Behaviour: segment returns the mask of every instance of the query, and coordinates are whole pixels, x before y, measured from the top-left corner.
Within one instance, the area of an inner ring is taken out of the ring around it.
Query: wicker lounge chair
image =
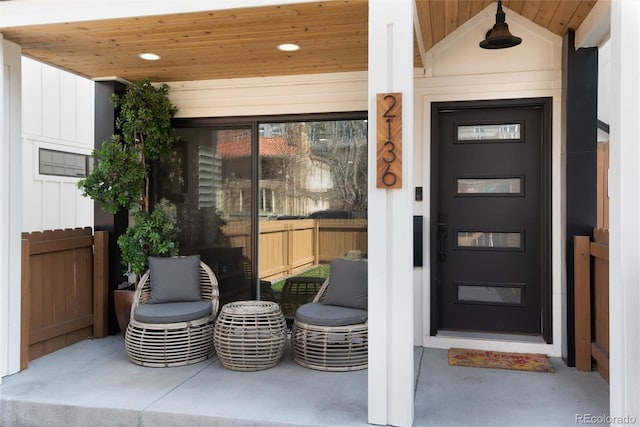
[[[296,312],[292,333],[293,358],[300,365],[308,368],[327,371],[348,371],[366,369],[368,365],[368,328],[367,305],[367,264],[363,261],[352,261],[337,259],[331,262],[330,276],[325,282],[312,302],[300,306]]]
[[[182,281],[198,281],[195,291],[200,293],[193,298],[180,298],[173,302],[165,300],[173,295],[164,293],[164,300],[159,302],[154,300],[152,277],[154,266],[150,260],[150,268],[142,277],[137,287],[131,311],[130,320],[125,337],[125,346],[131,362],[142,366],[159,367],[181,366],[198,362],[207,359],[214,353],[213,330],[219,302],[218,295],[218,282],[212,270],[196,256],[182,257],[177,260],[190,258],[192,275],[183,275],[173,266],[169,265],[170,272],[162,271],[164,276],[178,275],[179,286],[186,286]],[[192,272],[199,268],[199,272]]]

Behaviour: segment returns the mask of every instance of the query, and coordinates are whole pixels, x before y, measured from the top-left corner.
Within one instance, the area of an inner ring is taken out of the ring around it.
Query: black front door
[[[435,306],[433,322],[439,331],[452,330],[546,335],[550,326],[548,301],[550,292],[549,267],[549,154],[548,120],[550,107],[546,100],[523,100],[503,105],[499,102],[438,104],[434,107],[433,200],[432,265]]]

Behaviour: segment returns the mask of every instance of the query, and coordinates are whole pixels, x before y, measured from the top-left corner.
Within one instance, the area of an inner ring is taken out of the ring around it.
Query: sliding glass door
[[[256,295],[252,285],[252,220],[253,210],[252,179],[252,158],[253,134],[252,127],[192,127],[177,129],[181,139],[174,148],[170,161],[157,167],[155,175],[156,201],[166,201],[169,212],[175,219],[179,230],[180,253],[184,255],[197,254],[214,270],[219,281],[221,304],[237,300],[251,299]]]
[[[179,229],[181,255],[200,254],[202,260],[212,267],[220,283],[220,303],[257,298],[277,300],[285,278],[298,274],[327,275],[329,260],[339,257],[366,257],[367,239],[367,130],[366,113],[342,113],[344,114],[258,118],[218,119],[181,119],[176,122],[180,140],[175,146],[170,161],[155,166],[154,194],[156,204],[164,200]]]

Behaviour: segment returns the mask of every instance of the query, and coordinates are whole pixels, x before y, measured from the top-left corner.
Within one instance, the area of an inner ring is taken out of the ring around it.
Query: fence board
[[[26,369],[28,361],[92,336],[106,336],[107,315],[108,263],[107,232],[97,232],[95,240],[90,227],[78,229],[52,230],[34,233],[23,233],[22,260],[23,277],[22,290],[23,309],[21,331],[21,369]],[[94,250],[94,239],[98,246]]]
[[[31,330],[29,336],[29,343],[34,344],[50,340],[58,339],[59,337],[78,330],[87,328],[93,325],[93,315],[91,314],[64,321],[58,322],[45,327]],[[82,339],[85,339],[89,336],[86,336]]]
[[[318,221],[318,240],[318,254],[319,262],[329,262],[335,258],[343,258],[348,251],[353,250],[358,250],[364,253],[367,253],[367,220],[340,220],[324,219]]]
[[[260,222],[260,265],[259,275],[262,280],[272,280],[289,275],[315,265],[316,258],[314,252],[316,238],[316,221],[311,219],[304,219],[300,220],[266,221]]]
[[[27,369],[28,365],[29,345],[29,329],[31,313],[31,289],[30,285],[31,279],[29,249],[29,240],[23,239],[21,242],[21,331],[20,368],[22,370]]]
[[[589,236],[574,236],[574,269],[576,350],[576,368],[581,371],[591,371],[593,366],[593,359],[599,374],[609,382],[609,250],[608,245],[609,239],[608,230],[594,229],[594,242],[590,242]]]
[[[331,219],[311,220],[303,220],[275,221],[265,221],[261,223],[260,246],[260,278],[270,280],[276,279],[316,265],[321,262],[328,262],[335,258],[343,258],[348,251],[358,250],[366,254],[367,248],[367,220],[335,220]],[[274,246],[274,242],[269,240],[276,238],[270,235],[275,233],[288,234],[288,237],[280,236],[282,240],[281,246]],[[278,254],[282,254],[282,258],[276,259]]]
[[[591,294],[589,240],[589,236],[574,236],[574,267],[575,271],[574,278],[575,283],[574,287],[575,303],[575,339],[576,369],[580,371],[591,371],[592,367],[591,356]]]
[[[592,354],[596,361],[596,367],[599,373],[609,382],[609,282],[609,246],[608,248],[609,236],[607,230],[594,230],[594,236],[595,242],[591,244],[591,254],[593,258],[593,287],[592,291],[593,297],[593,338]]]
[[[367,221],[363,219],[349,220],[315,219],[298,219],[277,221],[265,220],[259,222],[259,278],[265,280],[275,280],[314,266],[321,262],[328,262],[332,259],[344,257],[349,250],[359,250],[365,254],[367,250]],[[250,241],[250,224],[245,221],[228,222],[223,228],[225,236],[230,240],[232,247],[242,247],[244,250]]]
[[[609,229],[609,206],[608,183],[609,157],[609,142],[597,143],[597,181],[596,185],[597,199],[597,228],[604,229]]]
[[[59,240],[43,241],[35,242],[30,245],[31,249],[31,255],[34,255],[62,251],[66,251],[74,249],[90,247],[93,243],[93,236],[80,236],[82,237],[64,238]]]

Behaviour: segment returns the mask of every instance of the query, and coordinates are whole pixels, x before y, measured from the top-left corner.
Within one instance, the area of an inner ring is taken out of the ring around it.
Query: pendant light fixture
[[[496,16],[496,22],[492,28],[486,34],[485,39],[479,43],[479,47],[486,49],[499,49],[512,47],[518,45],[522,42],[522,38],[512,35],[510,32],[507,24],[505,21],[505,14],[502,8],[502,4],[501,0],[498,0],[498,4]]]

